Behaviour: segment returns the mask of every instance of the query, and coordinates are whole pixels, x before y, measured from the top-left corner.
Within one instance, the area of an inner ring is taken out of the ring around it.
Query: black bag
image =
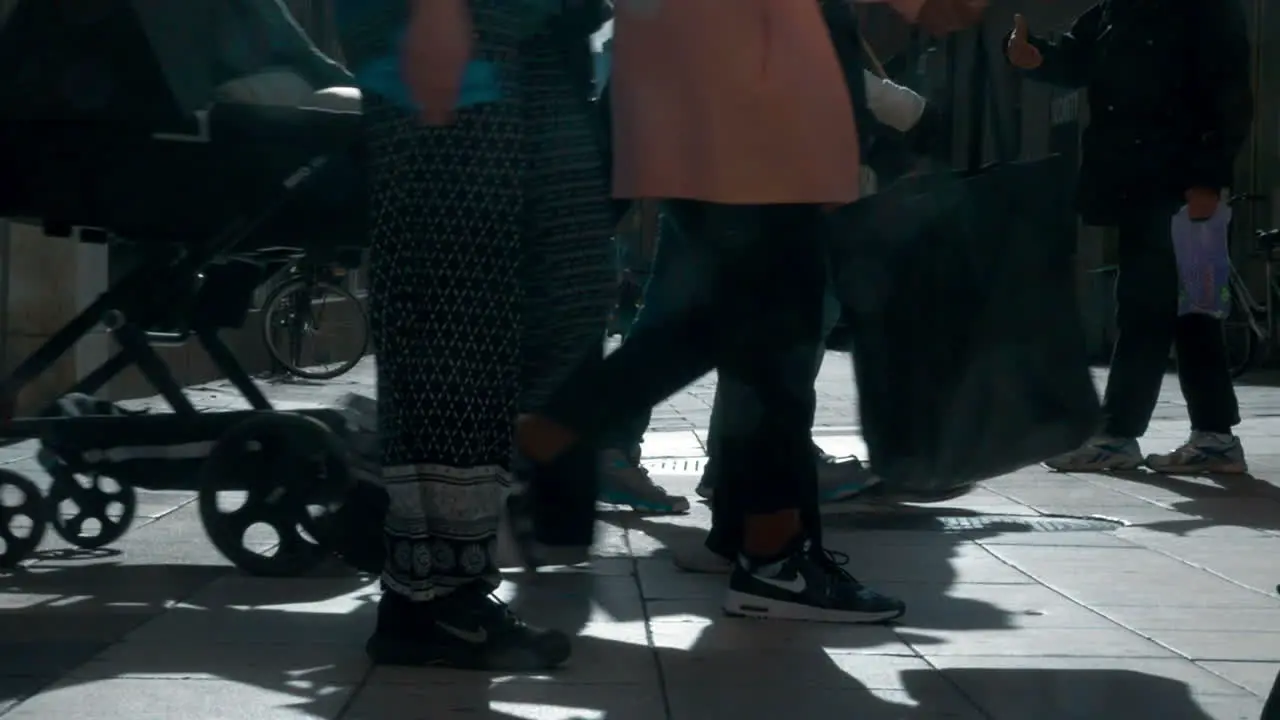
[[[1280,674],[1278,674],[1275,680],[1267,698],[1261,715],[1260,720],[1280,720]]]
[[[942,497],[982,480],[1004,474],[1079,446],[1098,427],[1099,405],[1087,362],[1074,285],[1074,223],[1064,223],[1064,203],[1070,198],[1068,168],[1063,157],[979,167],[987,62],[976,62],[971,170],[910,179],[836,212],[832,254],[835,287],[852,334],[859,410],[872,468],[883,478],[885,495]]]

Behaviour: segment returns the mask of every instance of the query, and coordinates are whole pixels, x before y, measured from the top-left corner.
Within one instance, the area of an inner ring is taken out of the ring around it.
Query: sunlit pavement
[[[841,513],[827,517],[828,543],[852,556],[850,569],[866,582],[908,600],[909,614],[895,627],[852,627],[754,622],[721,618],[718,608],[723,578],[682,574],[670,564],[669,547],[696,547],[710,517],[701,504],[687,517],[650,519],[605,512],[599,525],[597,559],[589,569],[544,573],[534,581],[513,573],[503,592],[532,620],[579,634],[572,665],[551,677],[498,677],[433,670],[371,669],[362,655],[377,586],[335,568],[306,580],[262,580],[240,576],[207,542],[190,497],[178,492],[144,494],[136,527],[105,557],[63,556],[54,540],[27,572],[0,577],[0,700],[7,700],[5,720],[317,718],[440,720],[483,717],[557,720],[880,719],[1255,720],[1280,664],[1280,489],[1280,389],[1241,387],[1245,440],[1256,477],[1219,482],[1151,476],[1064,476],[1031,469],[993,481],[909,529],[854,529],[893,524],[881,517]],[[693,495],[714,383],[705,380],[658,409],[646,449],[657,477],[667,487]],[[833,453],[859,452],[848,359],[832,354],[820,380],[819,441]],[[329,403],[348,390],[368,391],[373,370],[369,364],[328,385],[274,385],[269,392],[283,407]],[[1144,450],[1162,450],[1179,443],[1188,429],[1172,377]],[[1067,521],[1034,521],[1040,515],[1105,516],[1130,523],[1117,530],[1079,529]],[[28,445],[0,451],[0,463],[37,476]],[[192,391],[208,407],[232,407],[235,398],[216,385]]]

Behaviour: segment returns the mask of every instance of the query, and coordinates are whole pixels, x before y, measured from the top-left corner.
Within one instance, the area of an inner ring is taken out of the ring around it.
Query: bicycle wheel
[[[368,322],[365,308],[354,295],[344,288],[324,282],[312,282],[299,278],[281,284],[271,291],[264,304],[262,326],[264,343],[271,356],[290,373],[303,379],[324,380],[336,378],[352,369],[364,355],[368,346]]]
[[[1249,306],[1232,292],[1232,305],[1230,313],[1223,323],[1224,341],[1230,373],[1233,379],[1241,376],[1253,367],[1260,358],[1264,346],[1259,337],[1258,320]]]

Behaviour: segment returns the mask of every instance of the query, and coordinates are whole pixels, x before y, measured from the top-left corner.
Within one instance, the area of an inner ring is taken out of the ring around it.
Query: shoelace
[[[496,596],[492,591],[480,596],[485,603],[477,609],[476,617],[485,627],[494,628],[514,629],[525,626],[522,620],[507,603]]]
[[[823,548],[815,554],[815,561],[831,578],[842,583],[848,583],[861,587],[861,584],[844,568],[851,562],[848,554]]]
[[[500,617],[504,620],[504,624],[522,624],[521,620],[505,601],[501,600],[493,593],[488,593],[487,598],[492,605],[492,611],[495,617]]]

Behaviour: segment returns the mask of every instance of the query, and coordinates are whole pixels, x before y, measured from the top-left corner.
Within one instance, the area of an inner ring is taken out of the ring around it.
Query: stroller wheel
[[[265,413],[235,425],[215,446],[201,469],[199,497],[200,517],[213,544],[235,565],[252,576],[291,577],[306,574],[322,562],[329,553],[316,537],[317,520],[331,514],[351,491],[351,479],[345,448],[321,421],[299,415],[280,413]]]
[[[0,567],[9,568],[15,567],[39,547],[46,531],[48,522],[48,509],[40,490],[34,483],[17,473],[0,469]]]
[[[131,525],[136,513],[137,500],[135,491],[131,486],[104,476],[81,476],[72,472],[63,464],[48,468],[53,480],[47,500],[50,524],[57,535],[76,547],[83,549],[97,549],[107,546],[122,537]]]

